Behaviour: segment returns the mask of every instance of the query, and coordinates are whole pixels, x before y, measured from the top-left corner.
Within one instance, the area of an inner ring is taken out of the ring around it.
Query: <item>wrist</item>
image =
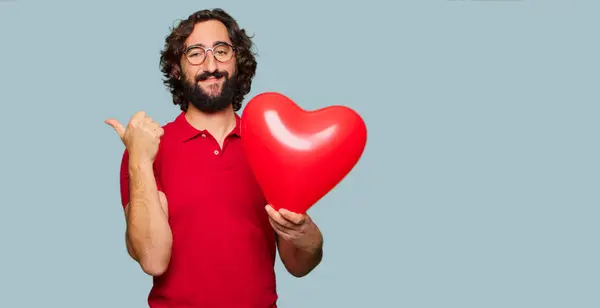
[[[306,246],[297,246],[295,256],[296,254],[296,258],[299,258],[305,260],[319,260],[321,259],[323,254],[322,245],[308,245]]]
[[[144,157],[131,156],[129,160],[129,171],[131,172],[135,172],[139,171],[148,170],[148,169],[152,170],[153,164],[151,160],[143,158]]]

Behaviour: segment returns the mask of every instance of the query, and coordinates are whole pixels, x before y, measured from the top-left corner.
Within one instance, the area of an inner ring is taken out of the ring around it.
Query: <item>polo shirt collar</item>
[[[176,118],[174,122],[177,134],[179,135],[181,141],[185,142],[203,133],[208,134],[208,130],[199,130],[192,126],[187,120],[185,116],[185,112],[183,110]],[[232,135],[241,136],[241,120],[238,114],[235,113],[236,124],[234,128],[231,133],[227,137]]]

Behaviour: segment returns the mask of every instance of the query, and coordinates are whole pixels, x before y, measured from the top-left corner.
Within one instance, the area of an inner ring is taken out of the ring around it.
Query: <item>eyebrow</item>
[[[223,41],[215,41],[213,44],[213,46],[216,46],[222,44],[231,45],[230,43]],[[191,45],[186,48],[187,49],[194,47],[199,47],[197,46],[203,47],[207,47],[203,44],[201,43],[196,43]]]

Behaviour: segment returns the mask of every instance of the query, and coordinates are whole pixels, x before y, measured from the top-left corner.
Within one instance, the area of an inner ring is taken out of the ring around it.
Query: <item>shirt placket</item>
[[[218,142],[210,135],[206,133],[201,133],[201,138],[204,139],[211,139],[209,140],[205,140],[211,143],[211,149],[213,156],[215,156],[216,159],[220,159],[220,156],[222,156],[222,151],[219,147]]]

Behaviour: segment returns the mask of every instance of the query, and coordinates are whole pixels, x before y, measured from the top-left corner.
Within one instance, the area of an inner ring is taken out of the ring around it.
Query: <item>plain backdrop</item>
[[[162,83],[158,66],[159,52],[173,23],[197,10],[222,6],[254,37],[259,65],[253,87],[247,99],[266,91],[282,92],[307,110],[340,103],[358,111],[367,123],[369,138],[363,158],[349,176],[309,211],[325,235],[325,258],[312,274],[299,280],[286,273],[278,259],[276,266],[281,307],[389,307],[434,308],[600,307],[599,197],[599,59],[597,1],[477,1],[473,0],[349,1],[118,1],[0,0],[0,130],[1,134],[0,307],[145,307],[151,281],[127,255],[124,242],[125,223],[119,197],[118,171],[123,147],[115,132],[102,121],[111,116],[125,122],[140,109],[164,125],[179,113]]]

